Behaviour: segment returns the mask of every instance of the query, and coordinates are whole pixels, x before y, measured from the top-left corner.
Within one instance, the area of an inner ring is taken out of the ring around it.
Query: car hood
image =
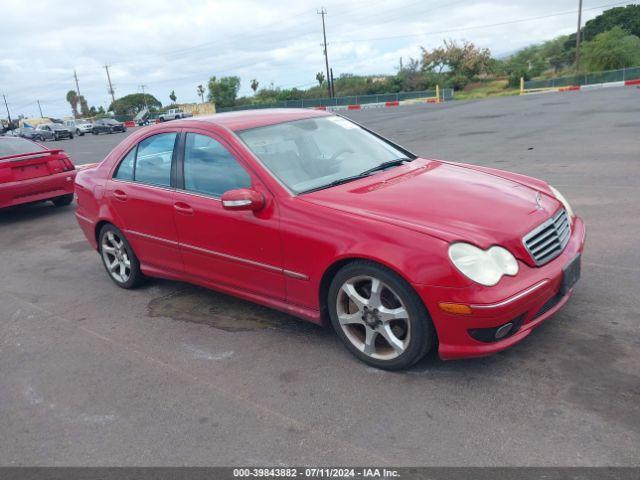
[[[353,182],[303,195],[299,198],[315,204],[426,233],[448,242],[463,241],[473,243],[484,249],[497,244],[507,248],[519,258],[530,264],[531,260],[522,243],[523,236],[548,218],[560,208],[560,202],[547,193],[510,178],[508,172],[487,173],[463,164],[451,164],[435,160],[417,159],[412,162]]]

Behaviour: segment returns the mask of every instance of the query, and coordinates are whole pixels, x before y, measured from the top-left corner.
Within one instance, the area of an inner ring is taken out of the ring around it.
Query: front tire
[[[124,235],[118,228],[110,224],[106,224],[101,230],[99,236],[99,247],[102,260],[107,273],[113,282],[120,287],[126,289],[131,289],[136,287],[145,279],[140,269],[140,264],[132,248]]]
[[[351,263],[340,269],[333,279],[328,294],[328,305],[331,322],[337,334],[350,352],[365,363],[375,367],[387,370],[399,370],[408,368],[423,358],[435,343],[435,331],[428,313],[422,301],[408,282],[391,270],[374,262],[359,260]]]
[[[58,197],[57,197],[51,200],[53,204],[57,207],[61,207],[66,206],[72,203],[74,196],[73,194],[69,194]]]

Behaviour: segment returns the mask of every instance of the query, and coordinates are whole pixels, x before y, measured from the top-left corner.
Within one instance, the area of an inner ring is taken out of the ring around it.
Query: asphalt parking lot
[[[350,116],[424,156],[492,166],[539,177],[559,188],[586,222],[588,231],[582,278],[569,305],[514,348],[489,358],[448,362],[429,357],[408,372],[388,373],[369,368],[352,358],[332,332],[267,309],[183,283],[155,280],[135,291],[121,291],[107,278],[97,254],[89,248],[73,217],[73,206],[56,209],[47,204],[17,208],[0,213],[0,244],[2,248],[0,295],[0,465],[458,465],[551,465],[556,466],[639,465],[640,425],[640,249],[640,89],[621,88],[587,92],[576,92],[349,112]],[[120,135],[84,136],[61,144],[78,164],[98,161],[124,137]]]

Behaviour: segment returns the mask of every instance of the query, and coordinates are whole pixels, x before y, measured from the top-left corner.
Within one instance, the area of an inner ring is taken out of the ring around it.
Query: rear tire
[[[124,289],[131,289],[136,287],[144,281],[144,276],[141,271],[139,262],[132,248],[123,233],[118,228],[111,224],[106,224],[100,231],[98,239],[99,250],[103,264],[108,275],[115,284]]]
[[[363,260],[358,260],[348,264],[338,271],[330,285],[327,302],[331,321],[335,331],[351,353],[365,363],[377,368],[388,370],[399,370],[408,368],[423,358],[435,344],[436,334],[428,312],[420,298],[408,282],[391,270],[374,262]]]

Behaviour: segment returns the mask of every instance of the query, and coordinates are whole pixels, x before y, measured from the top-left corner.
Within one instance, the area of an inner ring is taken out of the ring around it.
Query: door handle
[[[125,201],[127,200],[127,196],[126,193],[120,190],[117,189],[113,191],[113,197],[121,201]]]
[[[176,202],[174,205],[174,209],[179,213],[185,215],[193,215],[194,213],[194,209],[189,205],[183,202]]]

